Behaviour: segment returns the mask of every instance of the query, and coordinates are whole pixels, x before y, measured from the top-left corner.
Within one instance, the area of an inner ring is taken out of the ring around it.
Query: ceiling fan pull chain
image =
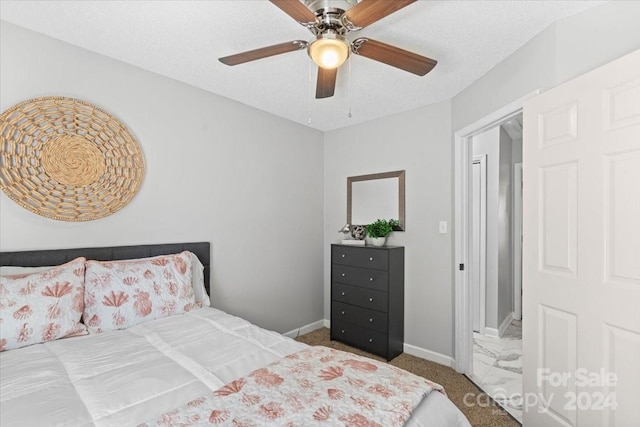
[[[348,59],[348,101],[349,105],[348,114],[348,118],[352,118],[352,91],[351,70],[351,54]]]
[[[307,123],[309,126],[312,122],[311,116],[312,100],[313,93],[312,76],[312,64],[315,65],[309,57],[308,62],[308,83],[307,106],[307,116],[308,114]]]

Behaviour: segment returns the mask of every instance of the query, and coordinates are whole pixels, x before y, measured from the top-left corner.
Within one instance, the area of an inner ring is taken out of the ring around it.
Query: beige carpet
[[[520,425],[498,406],[485,394],[463,375],[448,367],[403,353],[391,361],[391,364],[443,385],[449,398],[464,414],[473,426],[499,427],[514,426]],[[311,345],[321,345],[357,354],[381,361],[385,359],[329,339],[329,329],[322,328],[297,338],[298,341]],[[473,406],[465,405],[463,399],[467,393],[473,393],[466,400],[473,403]]]

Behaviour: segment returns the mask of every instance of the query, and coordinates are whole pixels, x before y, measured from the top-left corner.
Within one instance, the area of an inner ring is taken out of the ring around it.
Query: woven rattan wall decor
[[[0,115],[0,188],[11,199],[29,211],[48,218],[65,221],[88,221],[104,217],[114,213],[130,202],[140,187],[144,173],[144,160],[140,146],[125,126],[110,114],[89,103],[77,99],[62,97],[43,97],[28,100],[13,106]]]

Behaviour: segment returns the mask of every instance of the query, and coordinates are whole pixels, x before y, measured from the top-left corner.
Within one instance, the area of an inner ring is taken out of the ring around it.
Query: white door
[[[471,291],[472,326],[474,332],[485,333],[485,328],[486,314],[485,310],[486,298],[486,205],[487,201],[486,188],[487,173],[486,168],[486,155],[473,157],[472,170],[472,240]]]
[[[480,251],[480,163],[475,161],[472,165],[472,253],[471,286],[472,325],[474,332],[480,332],[480,273],[479,269],[480,265],[479,259]]]
[[[523,335],[523,376],[525,405],[529,404],[524,413],[524,426],[638,426],[640,422],[640,50],[622,58],[551,90],[525,103],[524,112],[524,158]]]
[[[522,290],[522,163],[516,163],[514,166],[514,195],[513,199],[514,203],[513,214],[513,272],[514,294],[514,311],[513,318],[520,321],[522,317],[522,302],[521,298]]]

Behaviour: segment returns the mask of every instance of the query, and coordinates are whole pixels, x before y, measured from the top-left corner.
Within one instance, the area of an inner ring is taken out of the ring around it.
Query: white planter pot
[[[369,242],[371,245],[381,247],[379,246],[384,246],[386,242],[386,237],[380,237],[370,238],[368,237]]]

